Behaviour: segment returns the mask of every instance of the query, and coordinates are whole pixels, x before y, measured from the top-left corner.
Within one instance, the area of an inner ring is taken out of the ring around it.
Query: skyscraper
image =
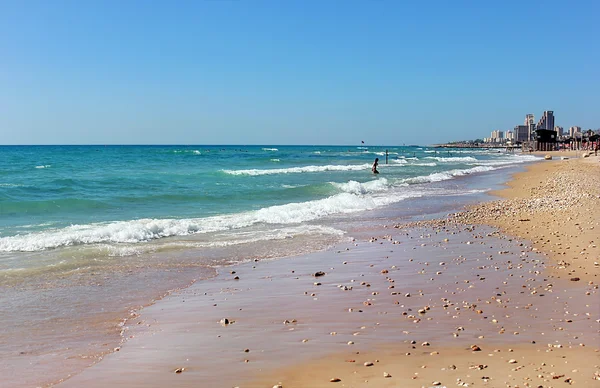
[[[515,132],[515,138],[519,138],[523,140],[517,140],[520,141],[525,141],[532,140],[535,129],[535,122],[534,115],[532,114],[527,114],[525,118],[524,126],[525,128],[526,126],[527,130],[526,138],[523,138],[523,131],[522,127],[520,131],[521,135],[517,136],[517,132]]]
[[[527,114],[525,118],[525,120],[524,125],[529,126],[530,124],[534,124],[534,115],[532,114]]]
[[[573,126],[569,128],[569,137],[574,138],[576,133],[581,133],[581,127],[577,126]]]
[[[554,118],[553,111],[544,111],[544,113],[538,124],[536,129],[545,130],[554,130],[555,125],[554,124]]]
[[[497,130],[495,130],[491,132],[491,138],[492,138],[494,142],[501,142],[504,136],[502,135],[504,135],[503,131]]]
[[[526,125],[517,125],[519,126],[515,126],[513,133],[514,133],[514,140],[517,142],[524,142],[528,141],[530,137],[529,130],[530,126]]]

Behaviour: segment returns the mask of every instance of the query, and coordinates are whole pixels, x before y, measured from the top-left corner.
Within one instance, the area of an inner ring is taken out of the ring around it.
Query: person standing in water
[[[373,164],[372,168],[372,172],[375,174],[379,174],[379,171],[377,170],[378,162],[378,158],[376,158]]]

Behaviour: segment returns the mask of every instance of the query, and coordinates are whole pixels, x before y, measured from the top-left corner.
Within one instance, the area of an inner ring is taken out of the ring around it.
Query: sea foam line
[[[184,236],[201,233],[225,232],[260,224],[282,225],[299,224],[333,215],[346,214],[374,209],[407,199],[423,196],[427,192],[420,189],[387,190],[392,186],[384,177],[364,183],[350,181],[346,183],[331,183],[342,192],[326,198],[311,201],[273,206],[246,212],[202,218],[182,219],[145,219],[78,225],[15,236],[0,237],[0,252],[25,251],[38,251],[69,246],[106,243],[136,243],[174,236]],[[397,183],[403,184],[436,182],[474,173],[495,170],[493,166],[477,166],[466,170],[454,170],[401,180]]]
[[[232,175],[247,175],[251,176],[270,175],[279,174],[302,173],[322,172],[329,171],[358,171],[372,168],[370,164],[362,164],[358,165],[331,165],[317,166],[311,165],[307,166],[286,168],[274,169],[257,169],[235,170],[222,170],[224,173]]]
[[[420,176],[409,178],[403,179],[402,182],[412,184],[423,183],[438,182],[448,180],[459,176],[463,176],[471,174],[496,170],[497,168],[490,166],[478,166],[473,168],[465,169],[458,169],[430,174],[426,176]]]
[[[182,219],[145,219],[81,225],[74,225],[59,229],[54,229],[22,235],[10,236],[0,238],[0,252],[23,251],[39,251],[61,247],[105,243],[136,243],[174,236],[184,236],[201,233],[224,232],[260,224],[271,224],[276,225],[297,224],[318,219],[332,215],[353,213],[377,208],[412,197],[422,196],[420,192],[408,192],[390,195],[386,193],[378,196],[370,194],[362,195],[352,193],[352,191],[376,191],[384,189],[353,189],[351,183],[344,189],[350,192],[343,192],[318,200],[267,207],[259,210],[204,218]],[[383,181],[371,185],[384,185]]]
[[[476,158],[472,157],[439,157],[427,156],[429,157],[425,157],[425,159],[431,159],[439,161],[437,162],[450,163],[473,162],[479,161]]]

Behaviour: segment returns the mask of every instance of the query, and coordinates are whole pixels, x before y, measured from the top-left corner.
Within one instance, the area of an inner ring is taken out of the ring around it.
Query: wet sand
[[[92,367],[64,382],[59,387],[164,387],[274,387],[364,386],[377,387],[484,386],[488,387],[591,386],[600,385],[598,270],[594,262],[599,261],[595,238],[598,220],[593,210],[598,208],[598,165],[591,159],[540,162],[516,177],[507,190],[497,193],[517,205],[504,213],[507,203],[482,204],[444,220],[395,228],[388,224],[355,235],[356,240],[326,251],[288,259],[264,260],[220,269],[218,277],[197,283],[143,310],[124,329],[125,345]],[[549,198],[541,214],[523,205],[540,198]],[[501,228],[503,234],[483,224]],[[581,180],[580,171],[591,177]],[[569,192],[578,194],[570,201]],[[550,197],[545,191],[554,187]],[[551,186],[558,180],[562,187]]]

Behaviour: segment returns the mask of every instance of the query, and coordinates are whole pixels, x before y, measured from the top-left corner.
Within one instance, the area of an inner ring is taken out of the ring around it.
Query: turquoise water
[[[0,252],[37,252],[72,246],[113,245],[128,244],[124,254],[133,246],[170,237],[221,233],[221,240],[228,240],[222,233],[231,232],[231,241],[248,228],[255,228],[259,234],[285,226],[300,226],[329,218],[378,208],[411,198],[443,194],[438,187],[433,191],[431,184],[467,175],[480,174],[533,160],[533,156],[508,154],[494,150],[466,150],[440,151],[423,147],[388,147],[388,165],[385,165],[385,147],[328,146],[0,146]],[[380,158],[379,175],[373,175],[370,170],[375,157]],[[244,241],[260,238],[246,235]]]

